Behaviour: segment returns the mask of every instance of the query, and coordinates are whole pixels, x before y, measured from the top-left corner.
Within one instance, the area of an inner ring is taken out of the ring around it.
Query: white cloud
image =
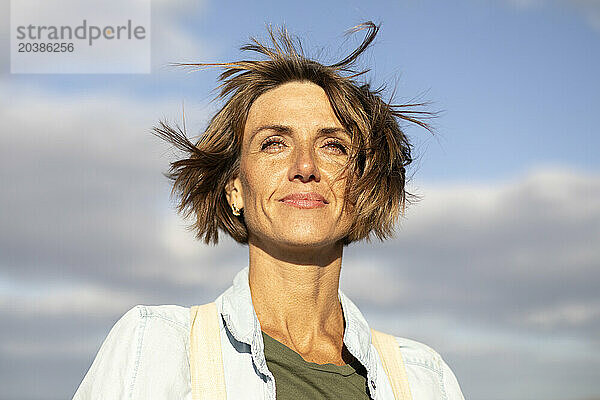
[[[88,354],[97,347],[97,338],[83,338],[82,340],[72,341],[71,339],[52,343],[50,346],[48,341],[42,339],[34,341],[16,336],[8,340],[3,341],[0,345],[0,354],[7,358],[34,358],[45,357],[58,359],[66,357],[80,357]]]
[[[424,197],[420,203],[411,208],[393,240],[383,244],[370,245],[362,244],[348,250],[345,258],[352,261],[342,276],[345,287],[365,306],[383,307],[403,313],[439,313],[500,327],[526,328],[545,332],[549,329],[590,337],[600,328],[600,314],[596,311],[600,300],[597,288],[600,283],[600,254],[597,250],[600,234],[600,177],[563,168],[543,167],[526,175],[502,182],[483,184],[424,185],[420,190]],[[549,317],[555,307],[556,315]],[[368,283],[363,279],[369,275]]]
[[[48,266],[38,279],[63,273],[82,277],[89,273],[117,279],[133,274],[136,268],[148,271],[165,261],[158,256],[169,253],[164,247],[168,245],[159,235],[164,223],[160,214],[168,202],[168,181],[163,175],[174,152],[150,133],[152,126],[165,116],[172,121],[180,118],[179,102],[168,99],[141,101],[115,95],[75,96],[52,95],[26,86],[17,88],[6,83],[1,86],[2,92],[14,93],[10,98],[2,96],[0,114],[4,122],[3,133],[0,137],[0,178],[10,184],[0,194],[3,213],[1,217],[0,245],[4,267],[11,274],[30,276],[42,263]],[[192,127],[205,116],[186,114],[187,123]]]
[[[560,7],[571,8],[581,15],[589,25],[595,29],[600,30],[600,2],[597,0],[505,0],[511,5],[520,9],[533,9],[549,5],[554,5]]]
[[[84,315],[98,317],[112,316],[122,312],[123,305],[136,303],[139,298],[135,294],[87,283],[82,284],[65,284],[58,286],[51,286],[35,291],[28,290],[18,293],[4,294],[0,293],[0,307],[5,315],[34,317],[42,315],[55,318],[63,316]]]
[[[600,302],[590,302],[584,303],[572,301],[568,301],[560,304],[556,304],[552,306],[528,311],[519,317],[528,324],[534,326],[540,326],[544,328],[552,328],[558,326],[574,326],[583,325],[591,322],[600,319]]]
[[[340,286],[344,293],[350,294],[353,299],[360,299],[367,301],[375,306],[380,305],[399,304],[410,298],[416,288],[412,287],[408,282],[396,279],[389,279],[392,272],[387,264],[376,265],[376,259],[371,263],[367,263],[362,260],[355,260],[347,257],[343,262]]]
[[[578,8],[583,15],[591,26],[596,29],[600,31],[600,2],[596,0],[569,0],[573,5]]]

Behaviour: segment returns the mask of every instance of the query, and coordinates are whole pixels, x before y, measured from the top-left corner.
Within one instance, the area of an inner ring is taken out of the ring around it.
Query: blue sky
[[[600,252],[600,185],[597,116],[600,105],[600,3],[593,0],[521,0],[266,2],[152,1],[152,74],[10,75],[8,1],[1,0],[0,39],[0,117],[3,122],[0,145],[0,317],[0,397],[26,400],[70,398],[114,322],[135,304],[198,304],[211,300],[230,285],[234,274],[247,264],[247,249],[227,240],[213,248],[194,241],[169,199],[170,186],[162,174],[175,154],[149,133],[161,118],[180,122],[184,102],[188,132],[199,135],[217,104],[211,104],[218,70],[188,72],[167,66],[169,62],[221,62],[247,57],[237,50],[252,36],[266,38],[265,24],[283,25],[304,40],[307,52],[325,63],[339,60],[363,38],[360,34],[346,38],[342,32],[367,19],[382,25],[378,37],[359,65],[370,67],[373,85],[397,83],[396,101],[430,100],[432,111],[443,111],[434,122],[436,136],[416,127],[407,127],[417,154],[411,188],[424,197],[401,222],[396,238],[384,243],[350,245],[343,259],[342,286],[375,328],[425,342],[440,352],[455,372],[468,400],[594,400],[600,398],[600,294]],[[364,287],[365,273],[378,291]]]

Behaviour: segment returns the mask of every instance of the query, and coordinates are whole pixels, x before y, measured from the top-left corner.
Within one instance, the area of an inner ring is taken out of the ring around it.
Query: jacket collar
[[[222,316],[226,326],[236,340],[254,347],[252,353],[256,355],[259,366],[267,366],[264,357],[264,346],[259,322],[253,307],[248,277],[249,268],[248,266],[237,273],[233,281],[233,285],[229,288],[215,300],[218,310]],[[377,358],[376,351],[371,344],[371,332],[367,322],[357,307],[340,289],[338,295],[345,320],[344,343],[351,354],[366,368],[368,383],[371,395],[375,399],[375,392],[377,373]]]

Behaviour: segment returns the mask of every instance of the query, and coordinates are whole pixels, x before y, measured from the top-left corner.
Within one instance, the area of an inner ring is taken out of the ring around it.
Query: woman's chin
[[[305,251],[311,249],[317,250],[330,246],[334,247],[343,237],[347,232],[339,226],[339,221],[335,221],[331,216],[325,216],[322,218],[291,218],[286,215],[271,218],[267,223],[254,225],[255,230],[249,227],[250,232],[254,234],[259,241],[266,247],[270,246],[279,247],[283,250],[288,251],[292,251],[296,248]]]
[[[284,247],[291,248],[305,249],[312,248],[316,249],[335,244],[341,238],[335,238],[331,232],[327,232],[317,229],[301,229],[295,230],[291,229],[279,235],[277,235],[273,238],[274,242],[279,244]]]

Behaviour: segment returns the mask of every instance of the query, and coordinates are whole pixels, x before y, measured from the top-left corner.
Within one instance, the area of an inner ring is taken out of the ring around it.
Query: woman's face
[[[351,139],[335,115],[323,89],[315,84],[306,82],[290,82],[269,90],[257,98],[250,109],[243,135],[240,176],[233,181],[235,188],[230,194],[230,201],[244,208],[244,218],[249,234],[249,240],[289,247],[321,247],[336,243],[347,234],[351,225],[351,219],[346,211],[342,212],[343,196],[346,180],[343,175],[336,180],[347,160]]]

